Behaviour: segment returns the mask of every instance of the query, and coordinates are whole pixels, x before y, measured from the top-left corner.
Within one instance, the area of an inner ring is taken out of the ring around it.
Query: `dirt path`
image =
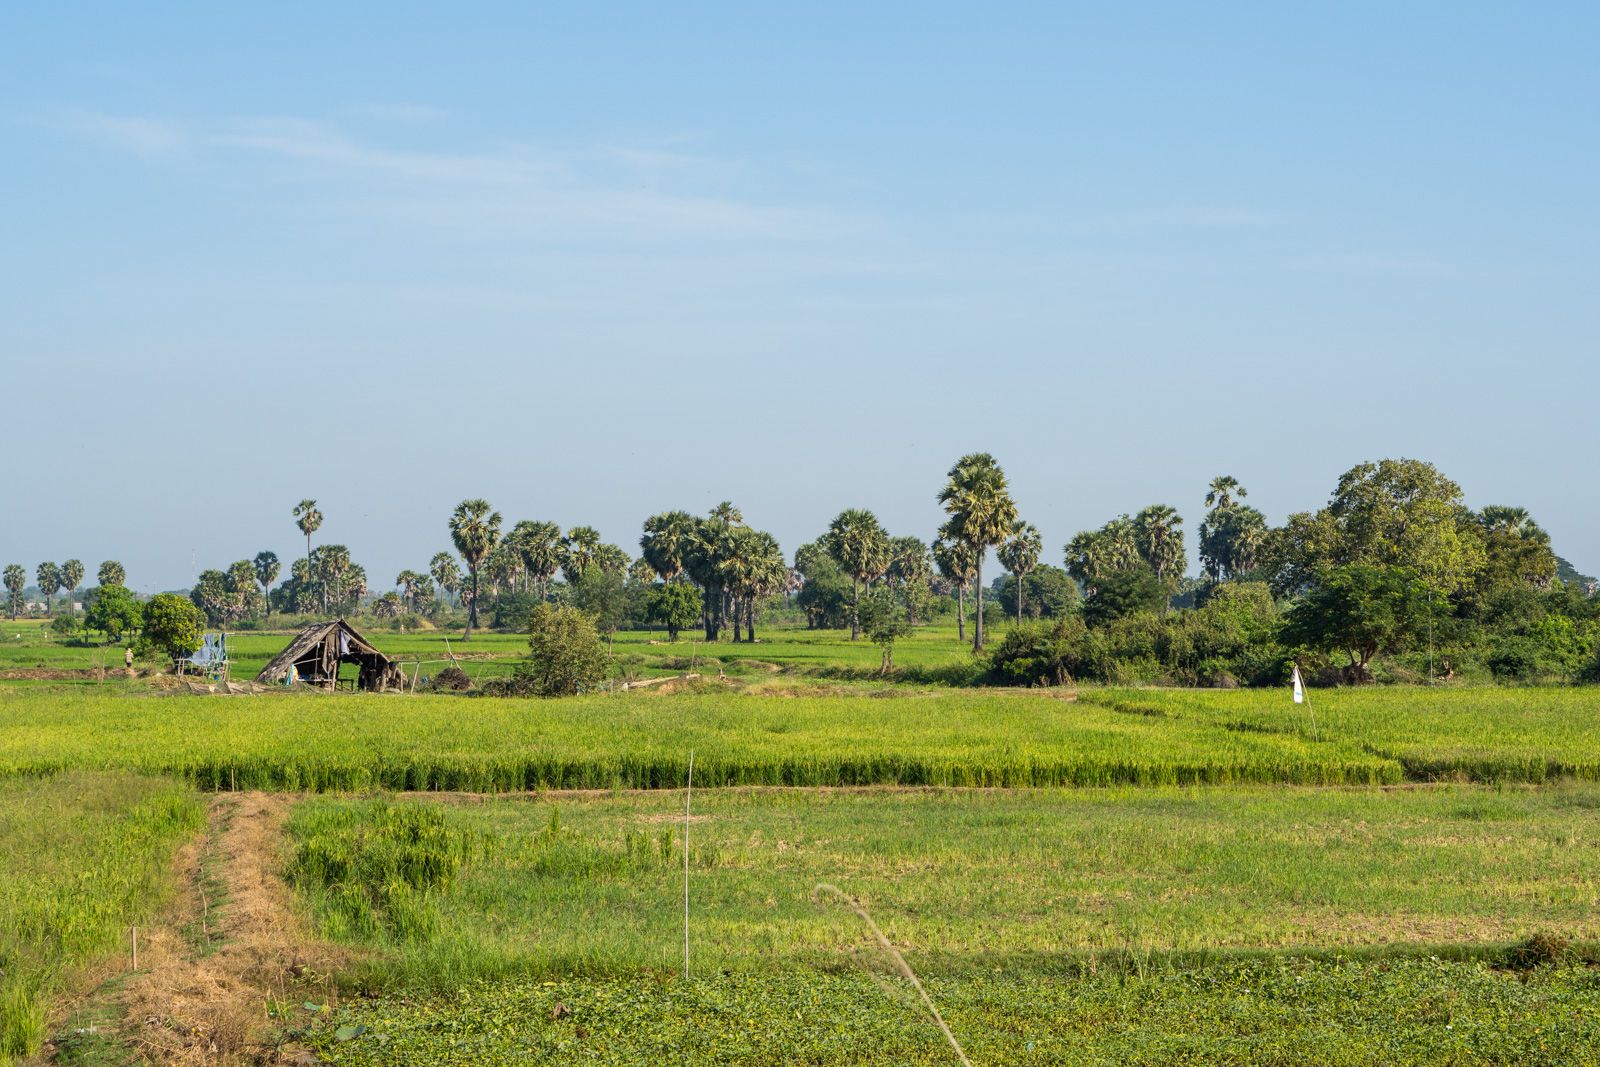
[[[150,1061],[178,1064],[247,1064],[304,1062],[276,1043],[274,1035],[284,1024],[271,1018],[272,1005],[288,1010],[307,1001],[328,1002],[328,975],[345,959],[341,951],[315,940],[281,875],[286,845],[281,830],[291,799],[277,795],[249,792],[219,795],[212,801],[205,838],[181,855],[182,879],[179,900],[164,924],[141,934],[140,969],[117,995],[128,1041]]]

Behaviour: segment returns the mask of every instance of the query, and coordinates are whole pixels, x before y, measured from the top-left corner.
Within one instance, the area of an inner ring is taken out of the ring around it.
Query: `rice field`
[[[1097,704],[1189,722],[1207,722],[1235,729],[1258,730],[1307,738],[1335,738],[1401,764],[1408,778],[1416,780],[1462,779],[1536,782],[1566,776],[1600,780],[1600,689],[1551,687],[1421,688],[1386,687],[1311,691],[1309,704],[1293,705],[1281,691],[1088,690],[1082,698]]]
[[[666,695],[619,694],[544,701],[436,695],[268,694],[257,696],[105,695],[84,687],[26,693],[0,692],[0,775],[48,773],[71,768],[110,768],[175,776],[203,789],[328,790],[365,789],[503,791],[573,788],[677,788],[686,782],[691,751],[698,786],[831,786],[880,784],[1000,787],[1142,785],[1266,782],[1309,784],[1393,783],[1402,779],[1400,764],[1337,741],[1233,730],[1201,721],[1165,720],[1037,695],[892,689],[881,695],[762,696],[720,691]]]

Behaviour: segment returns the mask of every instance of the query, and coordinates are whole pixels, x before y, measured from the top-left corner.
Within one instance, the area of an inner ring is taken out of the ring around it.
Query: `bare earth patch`
[[[279,1024],[269,1017],[268,1004],[297,1005],[308,1000],[326,1001],[333,994],[328,977],[349,955],[316,939],[281,876],[286,845],[280,829],[290,801],[282,796],[248,792],[216,796],[212,803],[206,837],[181,855],[183,881],[179,902],[165,924],[141,934],[140,970],[125,986],[119,998],[129,1039],[149,1059],[162,1063],[233,1064],[304,1062],[271,1039]]]

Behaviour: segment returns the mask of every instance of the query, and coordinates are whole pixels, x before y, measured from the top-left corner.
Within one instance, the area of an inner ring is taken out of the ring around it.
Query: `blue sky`
[[[942,473],[964,451],[994,452],[1056,561],[1071,533],[1158,500],[1180,507],[1192,542],[1207,479],[1232,472],[1272,520],[1323,504],[1339,473],[1360,460],[1403,455],[1431,459],[1465,486],[1469,502],[1527,505],[1579,568],[1600,569],[1600,503],[1593,489],[1600,164],[1600,10],[1590,5],[1416,5],[564,5],[40,5],[7,13],[0,39],[0,337],[10,421],[3,560],[121,557],[138,589],[184,586],[197,568],[300,544],[289,509],[311,495],[377,586],[447,545],[446,515],[463,496],[487,496],[506,516],[591,524],[631,551],[645,514],[732,499],[791,550],[845,506],[873,507],[894,533],[931,534]]]

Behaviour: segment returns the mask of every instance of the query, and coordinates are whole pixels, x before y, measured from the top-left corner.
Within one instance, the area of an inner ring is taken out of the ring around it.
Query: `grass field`
[[[813,904],[812,887],[826,880],[858,898],[928,984],[975,1063],[1296,1061],[1312,1040],[1318,1062],[1581,1062],[1600,1046],[1600,980],[1586,967],[1511,973],[1503,946],[1535,932],[1585,942],[1600,936],[1600,786],[1572,785],[1552,790],[1448,786],[1395,790],[1246,788],[1085,791],[724,791],[705,794],[690,825],[692,981],[674,977],[682,965],[681,806],[661,794],[501,799],[473,805],[322,798],[305,803],[290,828],[304,855],[343,857],[306,888],[325,932],[374,953],[348,980],[391,997],[350,1007],[313,1034],[331,1062],[654,1062],[668,1058],[711,1063],[952,1062],[936,1031],[869,981],[891,973],[848,910]],[[425,853],[457,857],[433,866],[391,907],[395,881]],[[338,1026],[367,1028],[352,1040],[329,1040]],[[387,834],[410,843],[407,854],[379,844]]]
[[[202,808],[190,792],[168,781],[133,776],[73,773],[47,779],[0,780],[0,1064],[35,1051],[43,1036],[50,1001],[65,989],[74,969],[96,962],[108,952],[128,944],[129,926],[154,913],[169,890],[171,855],[179,843],[199,828]]]

